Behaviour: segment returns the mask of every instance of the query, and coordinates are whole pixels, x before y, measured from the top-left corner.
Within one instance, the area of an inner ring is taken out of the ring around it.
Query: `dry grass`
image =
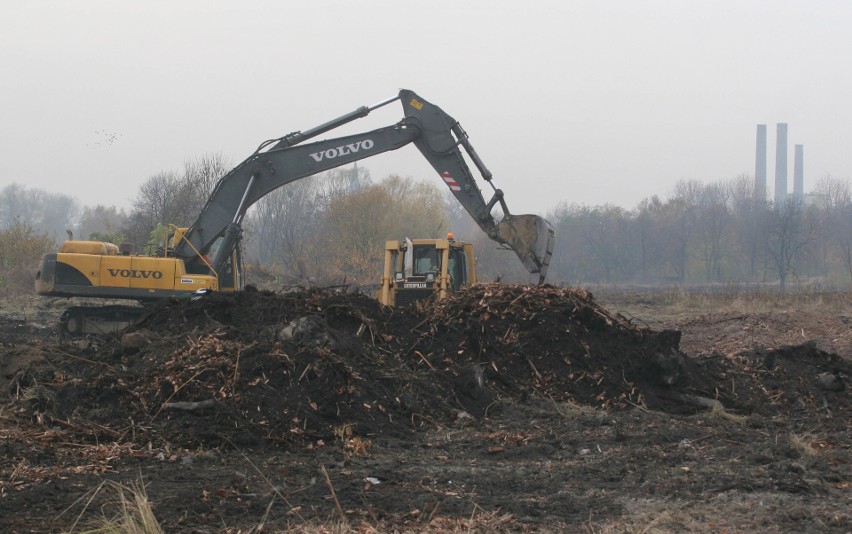
[[[781,311],[804,310],[817,310],[839,312],[844,308],[848,308],[850,301],[850,292],[835,292],[829,293],[798,290],[785,293],[780,293],[776,291],[732,289],[721,294],[704,292],[688,292],[672,300],[678,307],[682,307],[686,311],[693,311],[701,313],[709,313],[721,311],[732,311],[748,314],[755,314]]]
[[[586,528],[586,532],[593,534],[669,534],[674,532],[683,533],[700,533],[707,532],[706,524],[702,524],[688,514],[664,510],[658,513],[651,514],[647,513],[605,522],[599,526],[590,521]]]
[[[109,481],[101,484],[88,494],[88,498],[82,510],[69,531],[83,534],[160,534],[164,532],[154,514],[143,483],[139,481],[125,485],[117,482]],[[81,519],[86,513],[89,507],[98,496],[104,489],[113,496],[101,508],[101,517],[91,521],[91,526],[85,527],[81,530],[77,530],[77,526]]]
[[[374,524],[363,523],[351,525],[332,522],[310,521],[293,525],[283,528],[276,526],[274,530],[268,530],[261,528],[248,531],[237,529],[225,529],[221,532],[236,534],[251,534],[263,532],[272,532],[284,534],[382,534],[386,533],[407,534],[495,534],[532,530],[520,528],[517,523],[512,522],[512,516],[499,515],[494,517],[467,519],[454,519],[439,517],[426,524],[406,525],[400,522],[390,522],[384,521]],[[563,526],[555,529],[533,530],[531,531],[554,532],[565,531]]]
[[[364,523],[342,524],[344,523],[311,521],[291,526],[285,530],[274,530],[278,532],[294,534],[378,534],[391,532],[401,534],[477,534],[519,532],[519,526],[510,514],[488,513],[482,513],[469,518],[455,518],[435,517],[426,523],[414,523],[401,520],[382,521],[372,524]]]
[[[577,419],[582,420],[601,420],[606,417],[606,412],[598,409],[592,406],[578,404],[573,402],[559,402],[551,400],[551,405],[554,411],[563,418],[571,420]]]
[[[512,515],[478,509],[468,518],[451,518],[436,516],[424,522],[411,517],[399,518],[390,518],[372,523],[365,522],[306,520],[299,520],[287,526],[277,525],[269,527],[266,522],[273,501],[257,524],[251,528],[223,527],[220,532],[231,534],[259,534],[265,532],[292,534],[376,534],[391,532],[402,534],[411,533],[436,534],[506,533],[518,531],[518,526]],[[78,529],[79,518],[68,532],[79,534],[161,534],[165,532],[154,515],[143,486],[137,483],[126,486],[116,483],[105,483],[89,494],[82,515],[100,492],[106,488],[114,493],[114,499],[101,507],[104,512],[108,509],[111,513],[90,522],[91,526]]]
[[[746,314],[755,314],[784,311],[809,310],[836,313],[848,312],[852,306],[852,290],[825,291],[808,288],[793,288],[782,294],[775,288],[762,288],[744,287],[734,284],[728,284],[708,289],[704,288],[696,289],[677,286],[665,288],[647,288],[639,291],[625,288],[596,288],[594,292],[599,301],[625,309],[651,307],[663,313],[677,314],[708,314],[724,312],[736,312]]]
[[[817,459],[821,452],[813,446],[813,437],[808,434],[791,434],[789,437],[789,441],[793,448],[798,451],[803,459],[810,461]]]
[[[707,418],[713,420],[718,420],[730,422],[740,425],[744,425],[749,419],[745,416],[737,415],[727,411],[721,404],[715,404],[707,414]]]
[[[621,516],[600,519],[590,518],[582,530],[591,534],[658,534],[681,533],[802,532],[848,531],[850,517],[844,502],[823,501],[815,505],[805,496],[759,492],[750,493],[730,492],[709,495],[705,501],[685,501],[674,499],[615,499],[624,507]]]

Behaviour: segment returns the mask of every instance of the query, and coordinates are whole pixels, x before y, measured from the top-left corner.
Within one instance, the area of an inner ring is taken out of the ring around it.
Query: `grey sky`
[[[43,1],[3,0],[0,4],[0,144],[0,188],[13,182],[72,195],[85,204],[128,206],[141,181],[161,171],[181,171],[184,161],[217,151],[236,164],[268,138],[311,127],[361,106],[392,96],[402,87],[414,90],[460,120],[514,211],[543,213],[560,201],[631,206],[650,194],[668,195],[678,179],[720,180],[754,172],[755,124],[767,123],[769,192],[773,185],[775,123],[788,122],[790,158],[795,144],[804,144],[806,192],[822,174],[852,179],[852,68],[852,2],[763,0],[711,1],[390,1],[123,1],[107,0]],[[440,181],[413,146],[362,162],[376,180],[392,173]],[[342,135],[393,123],[403,116],[395,103],[339,131]]]

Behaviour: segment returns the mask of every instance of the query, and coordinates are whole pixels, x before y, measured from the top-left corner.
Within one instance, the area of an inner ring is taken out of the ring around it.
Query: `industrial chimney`
[[[804,202],[803,179],[803,145],[797,143],[794,148],[794,198],[799,202]]]
[[[775,179],[775,193],[774,195],[776,208],[780,207],[786,199],[787,195],[787,123],[778,123],[776,137],[776,156]]]
[[[756,141],[755,176],[754,193],[755,202],[762,205],[766,200],[766,152],[767,128],[765,124],[757,124]]]

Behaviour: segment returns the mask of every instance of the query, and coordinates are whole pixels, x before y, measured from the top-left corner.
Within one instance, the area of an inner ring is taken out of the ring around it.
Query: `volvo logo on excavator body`
[[[316,162],[320,162],[326,159],[333,159],[342,156],[356,153],[363,149],[364,150],[368,150],[374,148],[374,142],[369,139],[367,139],[328,149],[323,151],[312,153],[309,154]]]
[[[161,279],[164,274],[160,271],[150,271],[131,269],[118,269],[108,268],[107,270],[112,277],[132,278],[138,279],[139,278],[146,279],[150,278],[157,279]]]

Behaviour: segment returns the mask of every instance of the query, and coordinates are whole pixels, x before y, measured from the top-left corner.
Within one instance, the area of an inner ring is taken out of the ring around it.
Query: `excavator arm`
[[[439,174],[459,201],[490,238],[514,250],[529,271],[540,275],[540,283],[544,280],[553,250],[554,235],[552,227],[541,217],[534,215],[511,215],[500,191],[496,188],[490,201],[485,201],[463,156],[460,147],[464,148],[486,181],[491,184],[492,176],[472,147],[465,132],[455,119],[409,90],[401,90],[399,95],[369,107],[363,107],[312,129],[265,142],[257,151],[227,174],[219,181],[199,217],[176,246],[174,253],[188,263],[201,267],[208,262],[202,257],[212,253],[210,264],[216,272],[228,259],[239,238],[243,217],[250,206],[272,191],[296,180],[414,143]],[[402,101],[405,117],[396,124],[364,133],[304,144],[307,140],[357,119],[396,100]],[[491,213],[499,202],[503,216],[499,222]]]
[[[507,246],[515,252],[530,273],[539,273],[541,284],[545,279],[554,245],[554,232],[552,226],[542,217],[535,215],[512,215],[507,207],[502,190],[495,188],[492,182],[492,175],[472,146],[466,133],[458,122],[437,106],[424,100],[410,90],[401,90],[399,95],[407,119],[419,126],[420,134],[413,142],[441,177],[456,198],[491,239]],[[465,150],[483,178],[493,188],[493,197],[486,202],[461,152],[461,147]],[[499,203],[503,217],[498,222],[493,214],[494,206]]]

